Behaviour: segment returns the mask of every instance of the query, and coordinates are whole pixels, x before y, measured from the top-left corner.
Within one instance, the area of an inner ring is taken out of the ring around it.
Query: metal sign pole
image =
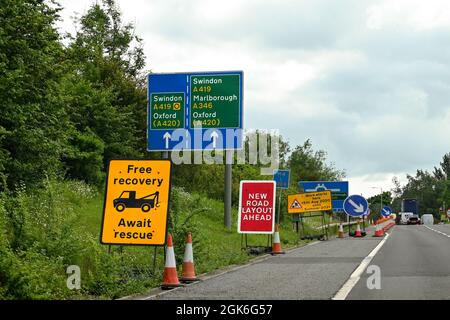
[[[157,246],[154,247],[153,262],[153,269],[152,274],[155,274],[156,268],[156,260],[157,250]]]
[[[163,151],[162,154],[162,159],[164,160],[169,159],[169,152],[167,151]],[[154,257],[154,271],[155,273],[156,265],[156,248],[155,246]],[[168,223],[170,220],[169,221],[170,216],[170,201],[168,204]],[[163,246],[163,249],[164,261],[166,257],[166,246]],[[169,233],[168,230],[167,229],[165,243],[166,242],[167,244],[167,238]],[[165,227],[168,229],[169,225]],[[169,197],[170,199],[170,195],[169,193]]]
[[[224,225],[229,229],[231,229],[231,217],[232,183],[232,167],[233,151],[231,150],[226,150],[225,177],[225,183],[224,206]]]
[[[302,228],[302,232],[304,238],[305,236],[305,229],[303,219],[303,215],[300,215],[300,221]]]
[[[330,223],[331,222],[332,212],[328,212],[329,216],[329,221],[328,219],[326,233],[327,240],[329,240]]]
[[[350,235],[351,228],[350,221],[350,217],[351,216],[347,215],[347,219],[348,233],[349,237]]]
[[[281,196],[282,190],[280,187],[279,192],[278,207],[278,213],[277,220],[277,224],[280,224],[281,208]]]
[[[323,210],[322,213],[322,236],[325,236],[325,214]]]

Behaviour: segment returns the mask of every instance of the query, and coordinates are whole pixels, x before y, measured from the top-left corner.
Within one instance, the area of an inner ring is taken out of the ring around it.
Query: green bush
[[[160,284],[164,263],[163,248],[124,246],[102,246],[99,241],[102,195],[94,188],[81,181],[62,181],[51,178],[44,180],[40,189],[27,189],[22,185],[13,192],[0,193],[0,299],[107,299],[116,298],[145,291]],[[223,225],[223,203],[197,194],[191,194],[181,188],[172,187],[169,227],[174,239],[177,266],[181,269],[185,246],[186,233],[191,232],[193,236],[194,257],[197,274],[208,272],[233,264],[243,264],[251,258],[241,247],[241,236],[236,231],[237,209],[232,210],[233,229],[229,230]],[[66,285],[67,277],[66,270],[69,265],[78,265],[81,271],[81,290],[69,290]],[[290,230],[290,225],[286,225],[282,234],[283,245],[292,246],[296,241],[296,235]],[[250,242],[261,245],[266,243],[268,237],[255,235]]]

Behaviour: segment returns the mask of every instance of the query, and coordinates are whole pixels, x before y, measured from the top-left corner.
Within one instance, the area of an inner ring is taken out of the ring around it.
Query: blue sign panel
[[[367,200],[363,197],[359,195],[352,195],[348,197],[347,197],[344,202],[344,210],[349,216],[358,217],[365,215],[365,214],[368,210],[368,204]]]
[[[273,179],[276,183],[276,188],[287,189],[289,188],[290,174],[290,170],[274,170]]]
[[[392,209],[388,206],[384,206],[381,211],[381,215],[385,217],[389,217],[392,213]]]
[[[229,150],[242,149],[243,131],[243,71],[228,71],[226,72],[204,72],[184,73],[148,74],[147,138],[147,151]]]
[[[368,208],[365,213],[364,212],[362,216],[364,217],[368,216],[371,212],[370,208]]]
[[[333,212],[343,212],[343,201],[347,198],[349,190],[348,181],[301,181],[297,184],[299,188],[304,190],[304,192],[310,192],[330,190],[332,195],[332,202]]]

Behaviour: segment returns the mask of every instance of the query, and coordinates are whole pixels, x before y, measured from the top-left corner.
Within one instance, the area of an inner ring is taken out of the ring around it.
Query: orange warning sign
[[[323,211],[332,210],[331,193],[330,189],[325,191],[317,192],[311,192],[298,194],[288,195],[288,213],[302,213],[316,211]]]
[[[170,191],[170,176],[171,162],[167,160],[111,160],[109,164],[101,234],[101,243],[106,244],[139,245],[164,245],[166,240],[169,195]]]

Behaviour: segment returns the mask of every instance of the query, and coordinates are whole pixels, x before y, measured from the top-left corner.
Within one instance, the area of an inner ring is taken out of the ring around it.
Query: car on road
[[[414,214],[412,215],[408,218],[407,224],[409,225],[416,224],[421,224],[421,220],[419,216],[416,214]]]
[[[400,212],[399,214],[400,218],[399,220],[399,224],[405,225],[408,224],[409,218],[414,215],[412,212]]]

